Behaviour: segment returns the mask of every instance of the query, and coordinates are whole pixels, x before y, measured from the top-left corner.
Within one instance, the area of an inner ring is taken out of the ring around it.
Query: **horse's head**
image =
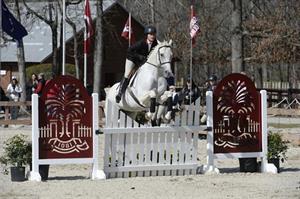
[[[157,63],[155,64],[162,73],[164,77],[168,78],[169,76],[173,75],[172,72],[171,67],[172,55],[173,55],[171,47],[172,47],[172,41],[171,39],[168,43],[167,41],[162,42],[158,42],[158,44],[153,51],[149,57],[148,62],[152,62],[152,63],[153,66],[155,61]],[[150,60],[149,60],[150,59],[152,58],[152,61],[151,61]],[[157,56],[154,56],[155,55]],[[153,60],[154,59],[156,60]]]

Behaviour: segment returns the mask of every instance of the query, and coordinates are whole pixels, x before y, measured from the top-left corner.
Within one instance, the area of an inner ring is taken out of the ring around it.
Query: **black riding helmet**
[[[214,74],[212,74],[208,79],[208,81],[217,81],[217,76]]]
[[[150,34],[156,34],[156,28],[153,26],[147,26],[144,31],[144,33],[145,35]]]

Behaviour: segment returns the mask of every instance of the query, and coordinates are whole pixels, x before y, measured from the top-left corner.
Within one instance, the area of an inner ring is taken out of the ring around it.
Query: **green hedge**
[[[46,81],[47,79],[52,79],[52,64],[40,64],[36,65],[33,65],[26,68],[26,77],[28,82],[31,78],[31,75],[34,73],[38,75],[40,73],[44,73]],[[75,65],[70,64],[66,64],[66,74],[69,75],[76,76],[76,72]]]

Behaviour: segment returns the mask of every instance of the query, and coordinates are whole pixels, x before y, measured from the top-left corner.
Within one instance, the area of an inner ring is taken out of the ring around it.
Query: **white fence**
[[[290,86],[290,83],[288,82],[272,81],[266,81],[268,82],[263,82],[263,88],[266,89],[275,89],[286,90],[291,88],[298,89],[300,88],[300,83],[298,82],[293,82]]]
[[[119,109],[115,104],[108,102],[106,109],[106,126],[102,130],[105,135],[104,172],[108,178],[123,177],[148,176],[153,176],[186,175],[195,174],[198,166],[197,161],[198,132],[205,127],[199,126],[200,114],[200,99],[198,99],[194,105],[186,106],[186,110],[175,116],[175,118],[171,125],[160,127],[153,127],[146,125],[141,125],[134,121]]]

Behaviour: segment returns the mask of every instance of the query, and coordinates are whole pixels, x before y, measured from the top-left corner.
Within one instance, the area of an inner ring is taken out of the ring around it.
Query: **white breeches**
[[[126,58],[125,69],[124,77],[127,78],[129,77],[129,75],[134,67],[135,65],[133,62],[127,59]]]

